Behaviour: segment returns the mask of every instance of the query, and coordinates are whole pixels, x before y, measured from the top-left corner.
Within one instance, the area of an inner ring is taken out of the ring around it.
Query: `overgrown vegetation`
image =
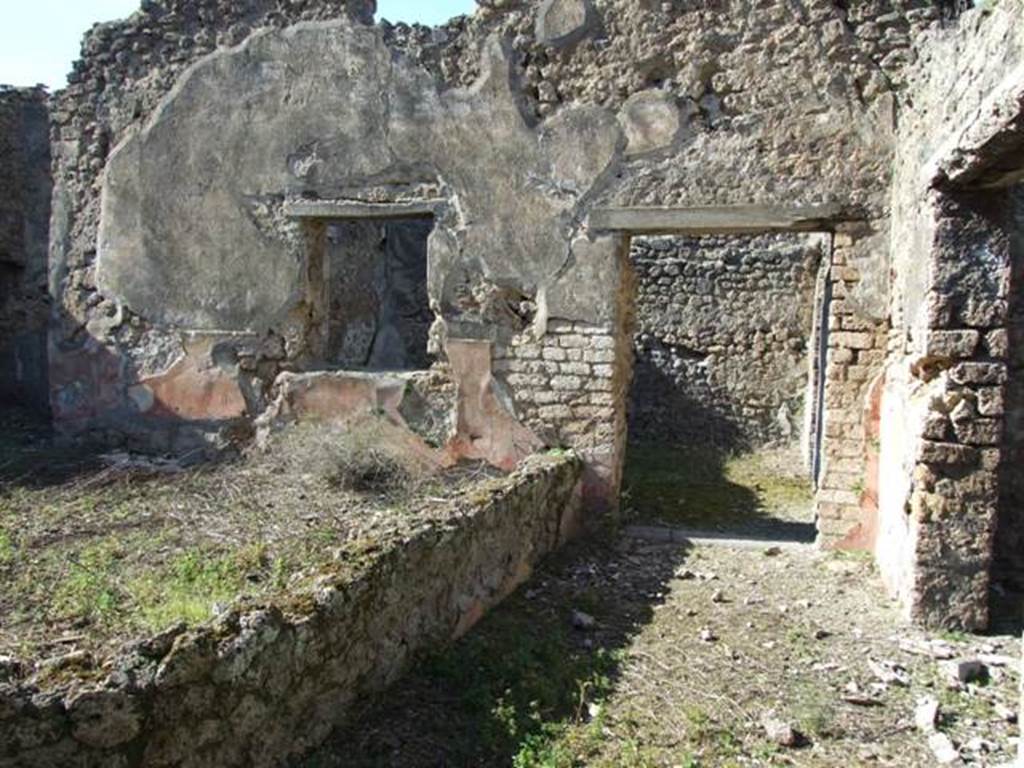
[[[14,440],[8,435],[0,443],[0,466],[7,468],[0,482],[0,653],[21,656],[58,655],[74,648],[95,649],[106,641],[161,630],[178,622],[201,623],[237,599],[259,600],[299,585],[326,562],[335,568],[359,569],[393,540],[435,520],[458,512],[458,495],[495,474],[476,465],[440,471],[415,452],[405,453],[385,428],[371,421],[349,430],[339,426],[315,425],[281,433],[266,453],[218,465],[168,472],[166,466],[134,461],[126,468],[123,455],[104,458],[79,450],[74,462],[57,448],[47,454],[47,440]],[[44,473],[30,470],[48,455],[61,458]]]

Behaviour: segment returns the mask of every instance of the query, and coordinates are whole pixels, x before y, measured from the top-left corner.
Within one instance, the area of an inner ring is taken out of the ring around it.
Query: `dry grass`
[[[414,453],[402,442],[404,435],[399,434],[382,419],[369,418],[350,424],[302,424],[294,426],[276,436],[263,459],[291,474],[310,474],[323,480],[330,488],[362,494],[381,495],[391,498],[414,495],[434,478],[437,467],[421,454]]]
[[[256,600],[297,588],[324,564],[357,570],[397,540],[458,513],[461,495],[494,473],[473,465],[437,472],[416,456],[403,458],[399,452],[383,451],[371,458],[370,471],[352,455],[358,443],[373,439],[373,433],[345,437],[335,428],[305,428],[283,433],[269,452],[241,460],[171,472],[166,466],[148,469],[142,460],[106,466],[95,456],[66,456],[66,471],[48,475],[30,469],[64,453],[44,440],[12,441],[0,445],[0,464],[20,468],[0,484],[0,653],[27,658],[57,655],[77,649],[99,652],[126,639],[162,629],[177,622],[198,623],[210,618],[222,605],[241,599]],[[344,471],[348,480],[335,479]]]

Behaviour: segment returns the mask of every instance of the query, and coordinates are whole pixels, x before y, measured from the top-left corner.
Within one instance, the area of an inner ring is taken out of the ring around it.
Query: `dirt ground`
[[[887,598],[867,557],[823,553],[802,545],[779,548],[654,544],[620,536],[565,552],[453,648],[423,660],[414,674],[367,706],[363,715],[300,768],[361,767],[510,766],[528,768],[687,766],[935,766],[939,763],[914,715],[920,701],[930,697],[939,702],[936,729],[960,749],[956,764],[991,766],[1011,763],[1016,745],[1020,642],[1011,636],[930,635],[907,624]],[[985,661],[986,674],[977,681],[952,687],[942,657]],[[794,730],[792,747],[774,731]]]

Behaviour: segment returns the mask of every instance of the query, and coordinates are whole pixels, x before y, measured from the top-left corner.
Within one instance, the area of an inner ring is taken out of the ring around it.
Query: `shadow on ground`
[[[708,538],[746,539],[759,541],[812,542],[815,536],[811,488],[797,459],[790,452],[765,450],[735,455],[718,451],[711,447],[696,448],[660,443],[640,443],[628,445],[624,479],[624,508],[639,525],[671,527]]]
[[[993,584],[990,593],[990,603],[991,625],[989,629],[989,634],[1021,636],[1024,632],[1024,591],[1019,584],[998,582]]]
[[[294,768],[397,768],[576,765],[574,752],[587,753],[587,739],[602,739],[600,719],[594,719],[595,708],[614,691],[628,645],[651,621],[687,555],[688,547],[664,547],[664,557],[635,559],[628,549],[641,544],[591,542],[572,546],[544,567],[532,580],[453,647],[418,660],[414,672],[366,706],[354,722],[339,731],[315,754],[294,764]]]
[[[99,449],[64,442],[54,433],[47,416],[28,409],[18,408],[0,409],[0,486],[15,484],[27,488],[41,488],[64,484],[81,475],[89,474],[103,468]]]

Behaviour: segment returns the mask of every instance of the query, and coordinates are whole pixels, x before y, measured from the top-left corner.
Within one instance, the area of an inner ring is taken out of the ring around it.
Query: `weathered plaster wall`
[[[555,15],[578,3],[486,3],[474,19],[462,23],[443,45],[412,35],[396,35],[396,42],[449,82],[470,83],[479,69],[474,44],[495,30],[510,40],[524,62],[522,88],[537,119],[557,112],[563,105],[584,102],[624,111],[653,126],[670,112],[676,140],[669,152],[637,142],[609,199],[639,205],[841,200],[877,213],[884,211],[893,125],[892,89],[901,85],[901,69],[910,58],[910,39],[938,19],[938,11],[930,1],[841,3],[822,0],[798,4],[741,0],[706,3],[593,0],[585,34],[575,44],[561,45],[544,33],[543,9]]]
[[[831,237],[797,235],[658,237],[633,238],[630,255],[637,282],[634,379],[630,407],[630,439],[710,446],[724,451],[753,449],[768,444],[789,445],[801,440],[808,383],[818,271],[829,250]]]
[[[480,499],[467,501],[464,515],[443,526],[427,527],[353,577],[326,568],[305,590],[264,606],[236,606],[208,625],[190,630],[176,629],[127,647],[104,669],[96,669],[92,679],[67,671],[73,681],[39,690],[29,679],[0,685],[0,765],[4,768],[97,768],[168,765],[209,768],[278,766],[320,743],[364,697],[392,683],[421,648],[464,634],[492,607],[528,578],[535,564],[572,534],[579,517],[579,460],[538,456],[510,477],[497,481]]]
[[[47,387],[46,329],[48,314],[47,271],[51,193],[49,127],[46,92],[40,89],[9,89],[0,85],[0,399],[8,404],[16,402],[44,411],[48,409]]]
[[[905,467],[910,482],[892,481],[880,487],[881,530],[890,534],[877,539],[876,548],[885,577],[902,596],[911,616],[932,624],[979,628],[988,624],[988,593],[999,502],[998,470],[1002,460],[1008,345],[1007,328],[1011,278],[1013,214],[1006,191],[973,189],[959,179],[994,158],[985,158],[988,125],[1016,119],[1009,104],[1024,105],[1024,30],[1019,23],[1024,6],[1017,0],[1010,0],[966,13],[955,28],[934,31],[920,39],[920,65],[909,73],[910,98],[903,114],[893,198],[893,323],[885,400],[894,403],[918,403],[903,436],[881,442],[881,465]]]
[[[148,444],[154,434],[153,425],[134,425],[139,410],[127,396],[144,379],[163,374],[177,364],[186,368],[193,386],[202,388],[210,384],[203,372],[221,368],[209,357],[198,361],[188,353],[194,338],[156,326],[97,291],[95,269],[97,227],[100,216],[100,179],[112,148],[145,121],[188,66],[220,46],[237,44],[256,28],[280,28],[300,20],[348,17],[369,23],[375,6],[372,0],[323,0],[280,3],[275,0],[155,0],[125,21],[96,25],[84,38],[81,61],[76,62],[67,88],[54,96],[51,106],[55,180],[49,286],[56,306],[58,324],[51,335],[51,400],[57,424],[76,431],[118,428],[103,435],[116,440],[133,431]],[[237,338],[244,386],[235,389],[257,390],[273,377],[289,346],[300,346],[302,341],[279,334]],[[216,428],[216,420],[197,428],[171,419],[158,434],[157,448],[193,447]],[[100,418],[113,412],[121,419]]]

